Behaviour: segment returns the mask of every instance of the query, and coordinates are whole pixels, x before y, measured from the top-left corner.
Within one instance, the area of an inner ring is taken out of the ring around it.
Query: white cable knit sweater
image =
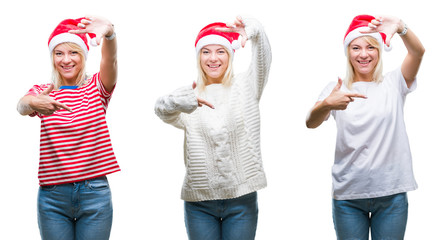
[[[210,84],[198,96],[214,104],[215,110],[205,106],[198,108],[196,97],[198,92],[190,86],[179,88],[171,94],[158,98],[155,107],[155,113],[165,122],[185,131],[184,154],[186,169],[186,174],[182,190],[181,198],[186,201],[200,201],[235,198],[258,190],[266,187],[266,179],[262,164],[260,145],[260,124],[259,101],[267,81],[271,62],[271,49],[263,28],[259,22],[253,19],[244,19],[247,35],[252,44],[252,60],[248,71],[242,74],[235,75],[232,86],[226,87],[220,84]]]

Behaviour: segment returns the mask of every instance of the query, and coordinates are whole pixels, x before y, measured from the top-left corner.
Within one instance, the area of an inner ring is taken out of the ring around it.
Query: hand
[[[240,34],[242,38],[241,43],[241,45],[244,49],[247,39],[248,41],[248,37],[245,30],[245,25],[241,16],[238,16],[233,23],[228,23],[226,24],[228,28],[217,28],[216,30],[223,32],[236,32]]]
[[[342,81],[339,77],[337,84],[330,94],[324,101],[330,106],[331,110],[345,110],[347,107],[349,103],[354,101],[354,98],[362,98],[366,99],[367,97],[364,95],[356,93],[347,93],[340,91],[340,89],[342,85]]]
[[[368,25],[370,29],[369,31],[361,31],[361,33],[367,33],[382,32],[386,34],[386,38],[385,43],[389,48],[391,39],[395,33],[400,32],[401,32],[404,26],[403,22],[398,18],[391,16],[375,16],[375,20],[374,18],[369,25]]]
[[[214,106],[212,104],[205,100],[198,97],[197,96],[198,106],[201,107],[204,105],[205,105],[213,109],[214,109]],[[196,84],[197,83],[193,82],[192,87],[194,89],[196,88]]]
[[[50,87],[43,91],[42,93],[35,97],[32,101],[31,108],[35,111],[48,116],[61,109],[64,109],[71,112],[73,111],[67,106],[66,105],[54,100],[53,98],[49,97],[49,93],[53,90],[54,87],[51,83]]]
[[[114,29],[112,23],[106,19],[101,17],[95,16],[86,16],[77,26],[82,29],[78,30],[70,30],[69,33],[79,34],[88,33],[92,33],[96,35],[95,41],[96,45],[100,45],[101,41],[102,38],[106,36],[110,37],[114,32]]]

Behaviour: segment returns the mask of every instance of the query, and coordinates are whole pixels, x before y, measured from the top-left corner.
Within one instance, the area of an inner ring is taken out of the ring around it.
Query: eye
[[[60,52],[55,52],[55,55],[58,56],[62,56],[62,53]]]
[[[218,50],[218,54],[225,54],[226,53],[224,49],[222,50]]]
[[[71,55],[77,55],[79,53],[77,51],[73,51],[72,50]]]

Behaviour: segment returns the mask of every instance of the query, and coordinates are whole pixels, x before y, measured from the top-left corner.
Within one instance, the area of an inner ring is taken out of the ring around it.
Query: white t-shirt
[[[385,75],[382,83],[366,82],[354,82],[352,90],[347,89],[345,85],[341,86],[341,91],[348,92],[356,92],[366,95],[368,99],[356,98],[348,106],[346,110],[334,110],[330,113],[335,119],[337,127],[335,158],[332,170],[333,184],[333,198],[337,200],[345,200],[381,197],[418,189],[414,177],[412,167],[412,159],[405,125],[403,111],[406,95],[416,89],[416,80],[410,88],[408,88],[399,68]],[[332,81],[323,91],[318,100],[323,101],[331,92],[337,83]]]

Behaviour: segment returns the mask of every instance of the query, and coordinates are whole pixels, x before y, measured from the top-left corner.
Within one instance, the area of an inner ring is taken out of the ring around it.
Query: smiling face
[[[56,46],[53,51],[53,58],[54,66],[58,73],[61,75],[62,85],[75,85],[77,81],[78,77],[84,66],[84,58],[79,49],[73,48],[70,44],[64,43]]]
[[[355,77],[355,81],[373,81],[373,74],[374,70],[378,63],[379,59],[379,52],[378,48],[371,43],[364,37],[359,37],[354,40],[349,44],[348,55],[349,60],[354,70]]]
[[[229,64],[229,55],[226,49],[222,45],[214,44],[212,45],[207,45],[202,48],[200,52],[200,61],[201,67],[206,76],[207,80],[207,84],[222,83],[223,78]]]

